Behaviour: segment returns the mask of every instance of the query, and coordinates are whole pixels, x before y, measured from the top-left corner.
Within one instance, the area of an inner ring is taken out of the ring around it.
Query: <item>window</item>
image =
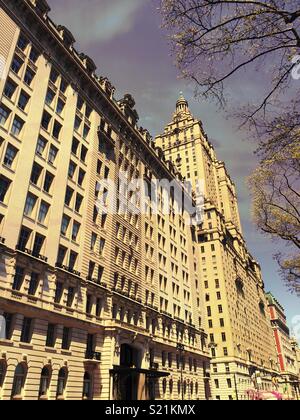
[[[21,34],[18,40],[17,46],[24,52],[27,47],[29,42],[28,41],[25,37]]]
[[[80,112],[81,111],[84,103],[85,102],[81,99],[83,98],[78,97],[77,104],[77,108]]]
[[[47,141],[44,138],[40,137],[39,136],[37,143],[36,154],[40,155],[39,156],[43,157],[44,152],[47,145]]]
[[[20,98],[19,96],[18,106],[21,110],[25,111],[30,98],[24,91],[21,91]]]
[[[35,239],[33,249],[33,256],[39,257],[41,253],[45,241],[45,237],[37,233],[35,237]]]
[[[71,161],[69,167],[68,175],[72,180],[75,173],[77,167],[75,163]]]
[[[220,319],[220,327],[224,327],[225,326],[224,319]]]
[[[72,236],[72,240],[76,242],[77,241],[80,228],[80,224],[76,222],[74,222],[73,225]]]
[[[39,55],[38,51],[33,47],[32,47],[30,52],[30,56],[29,57],[32,62],[35,63],[37,62]]]
[[[12,127],[11,132],[14,136],[18,137],[20,134],[24,125],[24,121],[20,119],[20,118],[16,116],[14,119]]]
[[[232,383],[231,379],[227,379],[227,382],[228,388],[232,388]]]
[[[61,230],[61,234],[64,236],[66,236],[69,226],[70,222],[70,218],[68,216],[64,215],[62,221]]]
[[[6,364],[2,359],[0,362],[0,390],[2,389],[6,373]]]
[[[17,266],[16,269],[15,273],[14,278],[12,289],[18,291],[20,291],[21,288],[23,283],[24,277],[24,269],[21,267]]]
[[[66,190],[65,201],[65,205],[70,206],[71,202],[74,192],[74,190],[69,187],[68,186]]]
[[[67,302],[67,307],[71,308],[72,307],[75,295],[74,289],[73,287],[69,287],[68,289]]]
[[[77,153],[80,142],[75,138],[73,138],[72,147],[72,152],[75,156]]]
[[[75,210],[78,214],[80,211],[83,200],[83,197],[79,194],[78,193],[76,197]]]
[[[94,251],[95,249],[95,247],[97,239],[97,235],[96,233],[92,233],[91,240],[91,250]]]
[[[65,93],[68,86],[67,82],[63,79],[61,79],[60,87],[60,91],[63,93]]]
[[[39,277],[38,273],[33,272],[31,275],[30,281],[28,294],[31,296],[35,296],[38,287],[39,281]]]
[[[228,356],[228,349],[227,348],[223,348],[223,352],[224,356]]]
[[[0,125],[5,125],[9,116],[11,111],[7,108],[2,105],[0,107]]]
[[[50,122],[51,120],[51,115],[49,114],[45,111],[44,111],[41,124],[43,128],[47,131],[48,131]]]
[[[58,375],[57,390],[57,398],[61,397],[64,395],[67,382],[68,373],[66,368],[61,368]]]
[[[81,151],[81,159],[84,163],[86,160],[86,158],[88,150],[85,146],[82,146]]]
[[[4,202],[10,185],[11,181],[4,177],[0,175],[0,202]]]
[[[23,389],[25,384],[27,371],[24,364],[19,364],[16,368],[14,376],[13,386],[12,389],[12,399],[16,398],[20,398],[22,397]]]
[[[31,234],[31,231],[23,227],[21,230],[20,235],[18,246],[18,249],[22,251],[25,251],[29,238]]]
[[[9,313],[4,313],[3,316],[5,320],[6,326],[5,337],[7,340],[11,340],[12,334],[12,329],[13,315]]]
[[[88,294],[86,300],[86,312],[87,314],[91,314],[92,310],[92,296]]]
[[[46,95],[46,102],[50,107],[55,97],[55,94],[52,89],[49,88]]]
[[[54,138],[59,139],[60,134],[62,127],[62,126],[59,122],[55,121],[54,124],[53,129],[53,133],[52,133]]]
[[[21,336],[21,342],[24,343],[29,343],[31,342],[32,328],[32,319],[28,318],[25,317],[23,321],[22,331]]]
[[[50,75],[50,81],[54,84],[55,84],[57,80],[59,75],[57,71],[56,70],[52,68]]]
[[[54,176],[47,171],[46,174],[44,184],[43,190],[47,193],[50,193],[51,188],[54,178]]]
[[[48,392],[49,386],[50,388],[51,375],[50,371],[48,367],[44,367],[42,370],[41,374],[41,378],[39,392],[39,397],[46,397]]]
[[[57,103],[56,112],[60,115],[62,114],[65,106],[65,102],[59,98]]]
[[[17,86],[15,83],[10,80],[8,80],[5,86],[4,91],[4,95],[9,98],[11,99],[13,96],[16,90]]]
[[[69,268],[72,270],[75,267],[78,255],[78,254],[72,251],[73,252],[70,252],[69,264]]]
[[[4,164],[10,168],[13,166],[13,163],[15,159],[18,152],[18,150],[14,147],[12,145],[8,144],[6,151],[6,153],[4,159]]]
[[[58,153],[58,149],[52,145],[50,147],[48,159],[48,162],[53,165],[55,164],[55,161]]]
[[[28,67],[27,67],[24,78],[24,82],[30,87],[35,76],[35,73]]]
[[[67,250],[64,247],[60,246],[58,251],[58,255],[57,262],[59,265],[62,265],[64,262]]]
[[[79,131],[82,121],[79,117],[76,116],[75,120],[74,127],[76,131]]]
[[[31,182],[35,185],[37,185],[40,178],[41,173],[42,171],[42,167],[36,163],[35,162],[32,169],[31,178]]]
[[[55,338],[56,326],[53,324],[49,324],[48,327],[46,341],[46,347],[53,348],[55,347],[56,337]]]
[[[225,342],[226,342],[226,333],[222,333],[222,341]]]
[[[78,183],[81,187],[83,184],[85,176],[85,172],[81,169],[79,171],[78,179]]]
[[[219,305],[218,308],[219,313],[222,314],[223,313],[223,309],[222,305]]]
[[[83,137],[85,139],[87,139],[90,129],[89,126],[85,125],[84,124]]]
[[[62,349],[65,350],[70,350],[71,332],[70,328],[65,327],[63,328],[62,345]]]
[[[91,399],[92,397],[92,381],[90,373],[86,372],[85,372],[84,376],[83,385],[83,399]]]
[[[219,384],[219,380],[215,379],[214,381],[215,385],[215,388],[218,389],[220,388]]]
[[[59,282],[57,282],[56,286],[54,302],[57,304],[59,304],[61,300],[63,292],[63,283]]]
[[[37,201],[37,197],[34,196],[30,194],[27,196],[24,213],[25,215],[30,217],[32,214],[35,207]]]
[[[101,238],[100,240],[99,247],[99,255],[102,256],[103,256],[104,252],[105,244],[105,239]]]
[[[11,68],[14,73],[19,74],[21,68],[23,64],[23,62],[19,57],[15,56],[12,63]]]

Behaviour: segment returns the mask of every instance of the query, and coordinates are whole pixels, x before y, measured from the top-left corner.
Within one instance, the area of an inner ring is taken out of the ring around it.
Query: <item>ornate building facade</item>
[[[274,336],[281,375],[277,382],[280,389],[287,398],[300,399],[300,384],[298,360],[298,356],[297,354],[299,350],[297,341],[291,337],[290,331],[287,324],[287,321],[284,309],[275,297],[269,292],[267,296],[271,321],[273,328]]]
[[[162,148],[166,159],[171,160],[185,178],[190,181],[196,194],[198,190],[204,189],[205,201],[205,211],[204,222],[197,232],[200,257],[198,272],[204,291],[204,297],[208,322],[209,343],[212,359],[211,370],[213,399],[246,399],[246,391],[252,388],[266,390],[273,389],[272,377],[278,372],[278,363],[263,282],[260,268],[247,249],[242,231],[235,186],[228,173],[224,163],[218,160],[214,148],[204,131],[201,121],[194,118],[189,109],[187,102],[181,94],[176,106],[176,111],[170,124],[167,125],[163,133],[156,138],[156,145]]]
[[[75,39],[66,27],[55,25],[48,16],[49,6],[45,0],[0,0],[0,54],[1,58],[0,107],[0,311],[1,326],[0,351],[0,399],[116,399],[206,399],[210,397],[208,372],[210,356],[207,346],[206,317],[199,267],[203,265],[194,229],[186,221],[188,214],[174,212],[174,197],[167,195],[168,214],[162,213],[163,190],[158,191],[159,201],[158,212],[154,212],[150,199],[146,204],[146,212],[139,211],[140,202],[117,188],[122,202],[131,202],[130,210],[123,211],[119,198],[111,202],[103,181],[119,186],[119,173],[123,171],[128,179],[141,178],[150,185],[154,179],[165,179],[181,186],[184,195],[190,194],[182,185],[182,177],[171,163],[166,161],[146,130],[138,127],[138,116],[133,98],[128,94],[118,102],[114,97],[114,89],[107,78],[97,76],[94,61],[74,48]],[[249,269],[259,288],[252,287],[251,292],[255,297],[262,291],[254,263]],[[114,211],[106,212],[96,205],[99,195],[104,197],[103,206],[113,205]],[[258,339],[257,348],[253,348],[253,357],[265,356]],[[265,329],[265,319],[260,317],[260,333]],[[211,211],[212,217],[217,218],[217,212]]]

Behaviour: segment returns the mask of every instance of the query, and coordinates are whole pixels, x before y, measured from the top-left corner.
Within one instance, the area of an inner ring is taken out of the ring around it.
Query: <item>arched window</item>
[[[23,364],[19,364],[16,368],[14,376],[14,379],[12,391],[12,399],[17,399],[22,398],[22,395],[25,383],[27,371],[25,365]]]
[[[173,381],[172,378],[169,382],[169,385],[170,395],[174,394],[173,393]]]
[[[42,370],[41,375],[40,387],[39,392],[39,397],[46,397],[47,395],[50,384],[51,377],[51,373],[48,367],[44,367]]]
[[[92,397],[92,378],[89,372],[85,372],[84,376],[83,389],[83,398],[86,399],[91,399]]]
[[[57,398],[65,396],[64,395],[64,394],[67,382],[68,373],[66,368],[61,368],[58,375],[57,392]]]
[[[167,390],[167,381],[168,380],[164,379],[163,380],[162,386],[163,394],[166,394]]]
[[[5,361],[0,361],[0,390],[2,389],[6,373],[6,365]]]

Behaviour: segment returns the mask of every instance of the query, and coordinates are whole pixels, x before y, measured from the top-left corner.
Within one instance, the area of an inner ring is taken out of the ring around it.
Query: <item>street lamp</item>
[[[182,401],[184,400],[184,396],[183,381],[183,356],[182,356],[185,349],[184,345],[182,343],[178,343],[177,346],[177,351],[179,351],[180,358],[181,372],[181,387]]]

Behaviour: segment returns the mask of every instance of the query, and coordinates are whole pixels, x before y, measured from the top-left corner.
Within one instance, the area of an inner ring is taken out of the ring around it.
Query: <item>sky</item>
[[[76,41],[75,48],[80,52],[84,52],[94,60],[98,67],[97,74],[107,76],[117,89],[115,97],[119,99],[126,93],[131,93],[136,101],[136,107],[140,117],[140,125],[148,129],[153,136],[159,134],[171,119],[180,91],[183,92],[195,117],[201,119],[209,137],[216,148],[218,158],[224,161],[237,186],[239,203],[243,228],[249,250],[261,265],[267,292],[271,291],[286,309],[289,326],[298,332],[300,341],[300,299],[293,295],[287,290],[278,273],[278,267],[272,256],[279,245],[261,235],[257,230],[251,220],[251,201],[246,179],[257,164],[254,155],[255,143],[250,141],[248,134],[238,129],[235,121],[231,119],[213,103],[206,102],[202,99],[195,99],[192,85],[181,79],[174,62],[166,34],[161,28],[161,17],[157,8],[159,0],[47,0],[52,10],[50,14],[55,23],[65,25],[74,34]],[[228,93],[232,98],[254,98],[262,87],[262,76],[254,72],[251,77],[237,79]]]

